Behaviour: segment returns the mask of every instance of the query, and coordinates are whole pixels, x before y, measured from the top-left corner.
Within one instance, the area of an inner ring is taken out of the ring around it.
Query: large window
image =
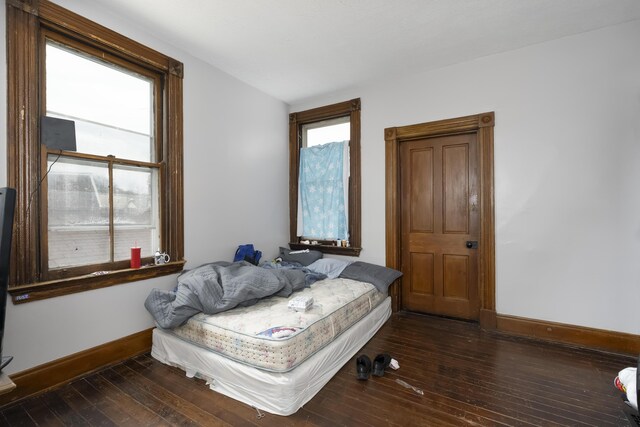
[[[360,234],[360,99],[354,100],[290,114],[290,246],[297,249],[310,247],[329,253],[348,255],[359,255],[361,249]]]
[[[12,257],[10,291],[15,302],[23,302],[121,283],[179,271],[183,266],[182,203],[182,64],[44,0],[37,3],[38,10],[7,3],[9,147],[9,185],[17,188],[16,229]],[[47,124],[41,121],[44,116],[73,122],[75,130],[75,149],[47,143],[39,137]],[[130,269],[130,249],[133,245],[141,247],[142,269]],[[174,262],[160,266],[153,265],[153,254],[158,249],[166,251]]]

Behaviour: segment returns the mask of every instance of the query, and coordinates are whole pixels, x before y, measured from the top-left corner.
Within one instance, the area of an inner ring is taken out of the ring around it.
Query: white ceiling
[[[288,103],[294,103],[310,97],[343,89],[407,70],[431,69],[640,18],[640,0],[251,0],[92,0],[136,23],[158,38],[178,47],[253,86]]]

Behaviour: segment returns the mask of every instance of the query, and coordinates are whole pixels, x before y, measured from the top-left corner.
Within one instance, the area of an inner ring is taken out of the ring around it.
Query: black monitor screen
[[[0,356],[2,356],[2,341],[4,333],[7,294],[9,271],[11,245],[16,194],[15,189],[9,188],[0,188]],[[8,357],[2,357],[0,363],[0,370],[12,359]]]

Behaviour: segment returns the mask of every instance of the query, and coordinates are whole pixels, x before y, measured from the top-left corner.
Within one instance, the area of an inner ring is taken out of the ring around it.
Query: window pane
[[[108,262],[110,258],[109,231],[109,182],[107,166],[99,163],[61,157],[56,161],[56,156],[51,155],[48,159],[49,172],[48,177],[48,236],[49,268],[56,268]]]
[[[340,117],[342,118],[313,123],[302,126],[303,147],[309,147],[333,142],[350,141],[350,122],[349,117]]]
[[[114,196],[115,260],[129,259],[131,246],[140,246],[142,257],[151,256],[159,247],[159,206],[157,183],[157,169],[132,167],[116,166],[113,172]]]
[[[111,154],[117,157],[145,161],[153,161],[153,80],[62,46],[49,40],[46,46],[46,114],[77,121],[76,126],[77,151],[85,153],[102,155]]]
[[[120,158],[125,158],[133,160],[149,161],[153,158],[152,151],[152,147],[149,136],[113,128],[75,118],[57,114],[49,113],[48,116],[74,120],[75,122],[75,127],[77,143],[77,150],[80,152],[104,156],[113,155]]]
[[[350,167],[348,143],[350,139],[350,116],[346,116],[335,119],[324,120],[307,124],[301,126],[302,138],[302,145],[300,153],[300,164],[298,194],[298,202],[297,235],[304,238],[315,239],[341,239],[348,240],[348,181],[350,174]],[[315,178],[308,182],[310,174],[303,174],[303,151],[307,149],[308,158],[316,158],[319,154],[310,154],[317,153],[327,152],[334,143],[347,141],[343,155],[333,158],[331,164],[327,164],[318,169],[326,169],[323,173],[340,170],[340,179],[330,180],[331,184],[323,178],[319,181]]]

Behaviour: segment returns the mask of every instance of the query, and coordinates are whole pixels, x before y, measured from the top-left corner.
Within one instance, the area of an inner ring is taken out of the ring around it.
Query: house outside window
[[[354,100],[290,114],[290,210],[291,232],[290,247],[298,249],[312,247],[323,252],[347,255],[358,255],[361,249],[360,241],[360,99]]]
[[[181,63],[46,0],[35,3],[18,1],[7,2],[8,112],[8,185],[18,190],[9,289],[14,303],[21,303],[179,272],[184,265],[183,252],[182,77],[183,68]],[[61,149],[45,145],[40,140],[41,118],[46,117],[74,121],[76,148]],[[143,269],[130,269],[131,246],[141,246]],[[157,248],[167,252],[173,262],[160,266],[153,266],[153,255]]]

